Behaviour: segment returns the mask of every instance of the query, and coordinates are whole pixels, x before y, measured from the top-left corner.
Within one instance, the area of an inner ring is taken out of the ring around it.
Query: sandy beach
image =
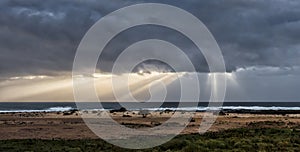
[[[95,139],[99,138],[86,126],[81,117],[81,113],[77,111],[73,112],[48,112],[14,113],[0,113],[0,140],[15,139]],[[217,120],[209,130],[216,132],[236,128],[300,128],[300,114],[288,114],[284,115],[272,114],[258,114],[236,113],[228,113],[218,116]],[[157,126],[169,119],[173,112],[153,112],[148,114],[146,118],[133,111],[128,111],[126,112],[116,112],[110,113],[111,117],[119,123],[127,127],[140,129],[141,128]],[[197,133],[203,116],[203,112],[197,112],[192,120],[181,134],[188,134]],[[92,112],[98,114],[102,112]]]

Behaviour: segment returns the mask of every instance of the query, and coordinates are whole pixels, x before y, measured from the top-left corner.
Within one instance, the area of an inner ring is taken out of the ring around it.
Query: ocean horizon
[[[126,109],[129,110],[142,110],[159,111],[166,110],[193,111],[205,111],[209,108],[213,108],[219,110],[279,110],[300,110],[300,102],[231,102],[217,103],[216,106],[211,105],[208,108],[208,102],[199,102],[197,106],[190,106],[196,104],[187,102],[182,104],[181,107],[178,107],[178,102],[164,102],[161,106],[157,107],[156,104],[148,103],[144,104],[138,108],[131,105],[137,104],[133,102],[123,102],[121,106],[118,102],[101,102],[101,107],[99,102],[82,102],[77,104],[84,104],[84,109],[77,108],[76,102],[0,102],[0,113],[19,112],[60,112],[74,110],[114,110],[119,109],[123,106],[128,107],[135,107]]]

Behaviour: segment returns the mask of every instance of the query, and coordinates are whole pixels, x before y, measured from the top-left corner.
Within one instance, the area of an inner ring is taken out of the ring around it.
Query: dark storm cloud
[[[91,1],[87,2],[81,1],[41,1],[37,0],[19,1],[1,1],[0,10],[0,47],[1,51],[0,60],[0,67],[1,75],[19,75],[49,73],[55,74],[55,71],[70,71],[76,48],[84,34],[94,22],[112,10],[117,9],[109,7],[115,3],[111,2],[99,2]]]
[[[107,0],[95,1],[85,1],[63,0],[56,1],[50,0],[28,0],[24,1],[8,0],[2,0],[0,4],[0,75],[52,74],[71,71],[73,59],[78,45],[85,32],[100,18],[108,13],[124,6],[142,2],[140,1]],[[279,67],[286,67],[299,66],[300,49],[300,1],[294,0],[274,0],[270,1],[244,0],[201,0],[177,1],[171,0],[162,2],[164,3],[174,5],[189,11],[203,21],[212,32],[219,44],[223,52],[226,65],[228,71],[235,70],[240,67],[264,66]],[[153,28],[157,32],[138,32],[138,30],[120,36],[119,41],[114,46],[108,47],[102,59],[106,67],[112,63],[122,47],[128,46],[127,42],[131,43],[137,41],[136,38],[149,38],[162,36],[162,39],[172,41],[182,47],[193,61],[198,71],[207,71],[207,66],[202,56],[197,53],[196,49],[189,41],[182,38],[174,32],[163,31],[166,29],[160,29]],[[101,70],[109,70],[104,68]]]

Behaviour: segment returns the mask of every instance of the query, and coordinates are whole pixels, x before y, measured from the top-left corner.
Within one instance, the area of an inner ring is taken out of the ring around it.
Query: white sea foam
[[[51,108],[39,110],[0,110],[0,113],[4,113],[19,112],[60,112],[69,111],[75,108],[69,107],[51,107]]]
[[[256,106],[226,106],[222,107],[192,107],[174,108],[145,108],[143,109],[154,111],[158,110],[159,111],[169,110],[188,111],[199,111],[216,110],[300,110],[300,107],[278,107],[274,106],[270,107]],[[137,110],[136,108],[135,110]]]
[[[198,111],[217,110],[300,110],[300,107],[284,107],[274,106],[270,107],[258,106],[225,106],[223,107],[186,107],[176,108],[172,107],[156,108],[150,108],[130,109],[127,110],[131,110],[133,111],[138,110],[136,111],[140,110],[159,111],[169,110],[176,111],[174,110],[181,111]],[[69,111],[74,109],[76,108],[68,107],[50,107],[50,108],[39,110],[0,110],[0,113],[21,112],[60,112]],[[111,109],[85,109],[83,110],[92,111],[104,111],[113,110]]]

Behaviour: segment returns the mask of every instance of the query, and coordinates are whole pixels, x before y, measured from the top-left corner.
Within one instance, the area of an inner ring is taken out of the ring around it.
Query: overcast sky
[[[200,19],[209,29],[217,41],[222,51],[226,65],[226,71],[235,73],[240,86],[244,89],[246,95],[242,97],[235,95],[235,90],[231,88],[231,99],[245,98],[251,100],[300,100],[300,94],[296,91],[300,89],[300,82],[298,78],[300,74],[300,0],[294,0],[188,0],[182,1],[176,0],[160,1],[159,2],[179,7],[191,13]],[[71,71],[75,53],[80,41],[89,28],[99,19],[109,13],[122,7],[143,2],[135,0],[81,0],[61,0],[57,1],[49,0],[0,0],[0,78],[31,75],[68,75]],[[199,72],[208,72],[207,65],[203,57],[186,37],[172,30],[156,26],[141,26],[134,29],[130,29],[117,36],[106,48],[101,56],[101,61],[97,68],[102,71],[109,72],[113,62],[123,49],[133,43],[142,39],[159,38],[176,44],[186,52]],[[159,66],[158,62],[149,62],[155,66]],[[158,2],[153,0],[148,2]]]

